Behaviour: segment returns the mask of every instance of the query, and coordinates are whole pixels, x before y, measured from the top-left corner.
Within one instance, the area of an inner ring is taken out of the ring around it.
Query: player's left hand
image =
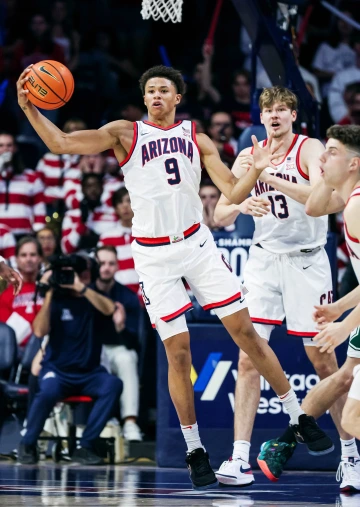
[[[4,262],[0,262],[0,274],[1,278],[5,280],[9,284],[13,285],[14,291],[13,289],[14,296],[17,296],[22,288],[23,282],[21,275],[16,271],[9,266]]]
[[[322,331],[313,338],[313,340],[318,348],[320,348],[320,352],[326,352],[330,355],[335,349],[335,348],[346,340],[348,336],[348,332],[344,327],[343,322],[338,323],[320,324],[316,327]]]

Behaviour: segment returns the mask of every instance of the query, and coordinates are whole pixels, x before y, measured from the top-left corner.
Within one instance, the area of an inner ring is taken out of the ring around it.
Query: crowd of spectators
[[[16,298],[8,287],[0,296],[0,320],[13,327],[21,353],[33,331],[32,326],[44,303],[44,298],[36,293],[36,279],[48,283],[48,268],[54,255],[95,251],[100,268],[97,277],[86,285],[115,301],[113,316],[95,319],[94,328],[99,335],[107,337],[103,342],[108,370],[121,379],[123,386],[113,384],[118,395],[122,389],[120,419],[124,422],[124,436],[130,440],[142,440],[137,421],[139,413],[138,340],[140,314],[143,310],[130,246],[132,241],[132,209],[121,171],[112,151],[90,155],[57,155],[49,153],[16,104],[15,83],[24,66],[47,58],[66,63],[75,79],[75,93],[69,104],[58,110],[43,112],[65,132],[99,127],[108,121],[123,118],[133,122],[146,118],[137,80],[149,65],[162,63],[158,47],[165,43],[172,65],[183,69],[188,90],[177,110],[177,120],[194,119],[198,132],[205,132],[213,139],[223,161],[231,168],[238,152],[238,141],[245,129],[252,125],[251,108],[250,40],[231,3],[223,7],[214,47],[204,43],[206,23],[195,24],[202,18],[208,20],[214,3],[197,0],[191,14],[185,1],[183,26],[173,26],[173,37],[167,26],[141,21],[139,1],[102,1],[71,0],[35,1],[26,8],[20,0],[0,0],[0,253],[23,275],[24,287]],[[307,38],[301,47],[294,46],[295,56],[305,83],[321,109],[322,136],[331,123],[360,124],[360,35],[350,24],[334,17],[329,20],[329,29],[324,32],[316,7],[310,23]],[[200,193],[204,206],[204,221],[212,230],[218,230],[212,216],[220,193],[204,172]],[[342,221],[338,216],[336,227],[339,234],[339,281],[345,272],[349,260],[343,245]],[[56,336],[47,328],[50,338],[45,357],[46,372],[65,365],[53,366],[51,353],[57,345]],[[33,446],[39,427],[23,441],[22,455],[35,459]],[[49,393],[40,390],[49,407],[59,399],[58,385]],[[257,76],[257,87],[271,85],[260,61]],[[342,5],[342,12],[351,18],[357,17],[352,1]],[[38,361],[32,376],[43,378]],[[91,358],[100,369],[100,355]],[[62,320],[71,320],[72,309],[68,311]],[[57,312],[65,311],[56,297]],[[79,283],[72,296],[77,297]],[[41,421],[48,415],[44,410]]]

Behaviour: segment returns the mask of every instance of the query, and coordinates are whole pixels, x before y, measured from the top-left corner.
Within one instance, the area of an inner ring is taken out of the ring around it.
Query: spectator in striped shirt
[[[101,198],[101,202],[105,205],[112,207],[111,201],[113,193],[124,185],[122,173],[120,175],[119,165],[111,149],[111,153],[101,153],[90,155],[86,155],[82,156],[76,174],[73,179],[65,182],[64,187],[64,192],[65,204],[67,209],[74,209],[79,207],[83,197],[81,186],[81,179],[83,174],[93,173],[103,175],[103,192]]]
[[[11,231],[9,227],[2,223],[0,223],[0,256],[5,258],[12,267],[16,266],[15,254],[16,242],[15,238]]]
[[[36,167],[36,171],[44,185],[44,196],[48,211],[48,214],[52,214],[54,211],[63,212],[63,203],[65,196],[65,190],[68,184],[73,184],[81,185],[81,173],[79,168],[80,156],[67,154],[61,155],[55,154],[48,152],[40,159]],[[69,133],[86,129],[88,127],[83,120],[76,118],[71,118],[64,124],[63,131]]]
[[[29,234],[42,228],[45,224],[45,217],[46,213],[43,194],[44,188],[40,179],[33,170],[25,168],[17,149],[14,136],[6,132],[0,132],[0,212],[1,222],[8,227],[15,236]]]
[[[126,286],[137,294],[139,290],[139,281],[138,276],[135,270],[131,247],[131,244],[133,240],[131,227],[132,225],[133,212],[131,206],[130,198],[127,189],[124,187],[116,191],[112,197],[112,204],[119,221],[110,229],[101,235],[97,246],[110,245],[116,248],[118,263],[118,270],[115,275],[115,280],[121,284]]]
[[[16,258],[17,268],[23,279],[23,285],[18,295],[14,295],[13,286],[8,286],[0,296],[0,322],[4,322],[14,329],[18,344],[21,348],[25,346],[32,333],[32,324],[43,303],[43,299],[39,296],[35,300],[36,280],[42,260],[42,250],[38,241],[30,235],[19,240],[16,246]]]
[[[61,243],[62,251],[67,254],[72,253],[80,249],[89,250],[96,247],[100,235],[106,232],[112,228],[116,221],[116,216],[113,209],[101,203],[101,196],[103,191],[102,176],[98,174],[89,173],[83,175],[82,182],[82,190],[84,197],[78,209],[71,209],[66,212],[62,226],[62,238]]]

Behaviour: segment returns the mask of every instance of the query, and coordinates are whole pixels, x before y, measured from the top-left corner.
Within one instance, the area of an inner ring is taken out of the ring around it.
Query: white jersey
[[[128,190],[134,215],[132,229],[134,237],[158,237],[169,236],[186,230],[193,225],[202,221],[202,212],[203,208],[199,193],[201,170],[200,152],[196,140],[195,124],[190,121],[184,120],[167,127],[161,127],[147,121],[137,121],[134,125],[134,136],[132,146],[125,160],[120,164],[123,172],[126,186]]]
[[[360,284],[360,241],[356,238],[351,237],[348,232],[345,219],[344,222],[345,237],[346,243],[349,253],[352,265],[358,281]],[[360,196],[360,187],[356,187],[352,192],[349,199],[355,196]]]
[[[326,244],[328,217],[311,217],[306,214],[304,205],[276,190],[268,184],[258,180],[251,193],[255,196],[259,196],[269,199],[271,206],[271,212],[260,218],[254,217],[255,225],[255,230],[252,243],[260,243],[267,250],[274,253],[289,253],[304,249],[312,249]],[[309,177],[302,170],[300,164],[300,151],[303,144],[309,138],[305,136],[296,134],[290,147],[283,160],[276,166],[276,170],[270,167],[264,169],[269,173],[293,183],[310,186]],[[259,144],[266,145],[267,139]]]

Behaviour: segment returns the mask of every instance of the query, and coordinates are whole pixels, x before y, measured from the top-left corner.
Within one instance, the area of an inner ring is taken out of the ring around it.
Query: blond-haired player
[[[285,316],[289,338],[302,337],[307,355],[320,378],[326,378],[338,369],[335,353],[325,358],[312,341],[317,332],[312,316],[314,306],[332,301],[332,284],[330,264],[324,246],[327,240],[327,217],[309,217],[305,211],[305,204],[312,188],[320,178],[319,158],[325,149],[319,140],[293,133],[293,125],[296,119],[298,103],[296,95],[287,88],[275,86],[263,90],[259,99],[261,121],[265,127],[268,137],[274,136],[273,143],[282,143],[282,150],[286,153],[274,161],[274,165],[265,169],[254,182],[250,197],[239,206],[232,204],[224,195],[220,198],[215,213],[215,220],[222,226],[231,225],[239,213],[247,213],[254,216],[255,232],[244,274],[244,284],[249,291],[247,299],[250,316],[256,330],[264,341],[268,341],[275,326],[281,324]],[[239,485],[251,484],[253,477],[249,463],[250,440],[260,397],[260,377],[248,355],[242,350],[240,354],[235,394],[234,443],[232,459],[224,462],[217,473],[218,480],[226,484]],[[248,168],[253,166],[254,147],[249,147],[241,152],[232,169],[235,176],[241,179],[247,175]],[[284,447],[290,457],[296,446],[295,433],[290,425],[274,450]],[[341,428],[341,414],[344,401],[340,400],[330,411],[343,440],[347,440],[349,436]],[[308,451],[312,454],[324,454],[332,449],[315,446]],[[266,147],[267,139],[259,144]]]

